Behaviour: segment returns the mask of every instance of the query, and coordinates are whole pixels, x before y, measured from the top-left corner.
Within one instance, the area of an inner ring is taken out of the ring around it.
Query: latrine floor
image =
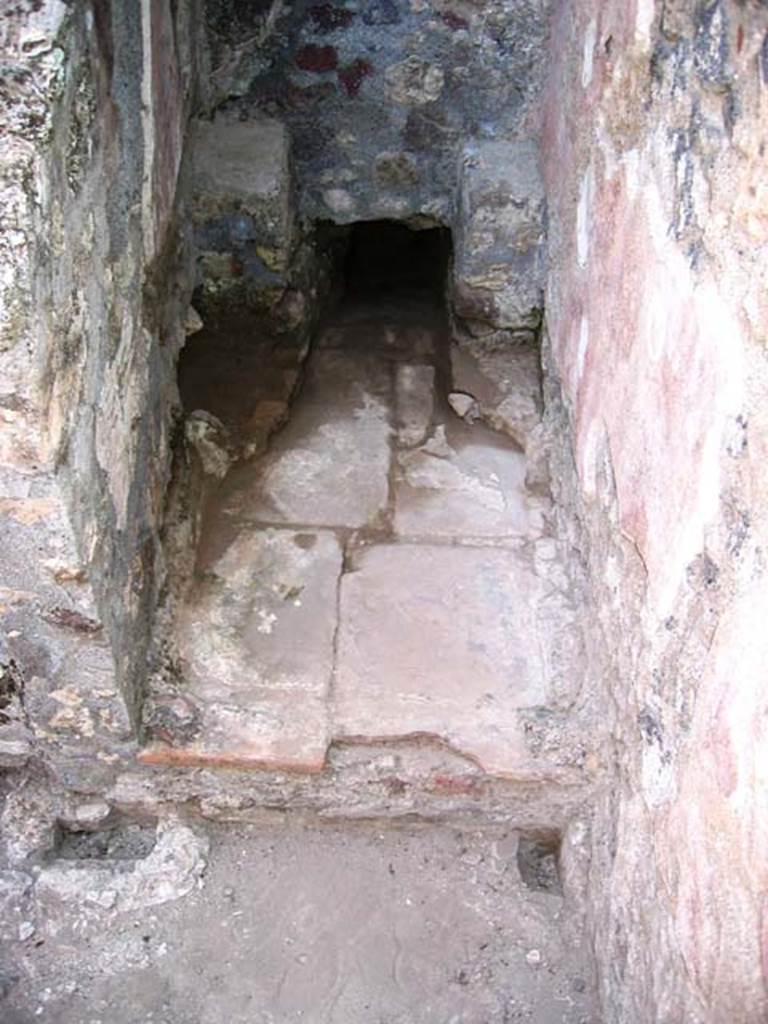
[[[301,369],[301,387],[295,388],[301,352],[253,344],[246,361],[230,361],[230,380],[191,370],[195,398],[222,416],[231,407],[244,452],[257,451],[231,469],[207,507],[193,585],[177,619],[175,635],[186,698],[193,704],[197,725],[193,736],[159,737],[142,753],[145,761],[259,767],[321,772],[331,744],[380,742],[427,737],[497,777],[540,778],[541,764],[532,762],[529,717],[543,709],[566,707],[580,686],[581,663],[569,589],[560,564],[548,498],[531,480],[530,452],[539,410],[537,356],[533,349],[457,345],[434,313],[361,306],[344,310],[321,331]],[[260,454],[260,439],[271,415],[283,423]]]

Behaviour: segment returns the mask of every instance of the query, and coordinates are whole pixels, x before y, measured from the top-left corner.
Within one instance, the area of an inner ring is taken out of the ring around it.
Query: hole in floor
[[[154,826],[142,823],[118,821],[112,826],[93,831],[82,831],[60,826],[54,855],[54,859],[81,861],[105,860],[110,861],[130,861],[143,859],[151,853],[156,844],[156,830]]]
[[[559,834],[550,834],[531,837],[520,837],[517,850],[517,865],[522,880],[529,889],[561,896],[563,893],[559,870],[559,859],[561,842]]]

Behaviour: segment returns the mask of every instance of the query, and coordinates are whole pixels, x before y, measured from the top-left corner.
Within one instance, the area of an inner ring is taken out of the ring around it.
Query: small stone
[[[324,203],[335,213],[348,213],[352,211],[354,207],[354,199],[349,193],[342,189],[327,189],[323,194]]]
[[[384,74],[388,96],[394,102],[409,106],[426,104],[436,101],[442,92],[444,81],[443,71],[436,65],[428,62],[412,54],[400,63],[389,67]]]
[[[78,826],[84,830],[100,825],[109,817],[111,810],[109,804],[104,801],[90,801],[79,805],[74,809],[73,820]]]
[[[408,153],[390,152],[383,152],[377,156],[375,163],[375,174],[378,184],[384,187],[409,187],[418,183],[419,177],[419,171],[412,157]]]
[[[201,728],[200,715],[196,705],[185,697],[171,694],[161,695],[146,700],[144,707],[144,721],[153,737],[172,744],[190,742],[199,734]]]
[[[469,423],[473,423],[478,419],[480,414],[477,402],[472,395],[462,392],[451,392],[448,397],[449,404],[457,416]]]
[[[227,431],[222,422],[216,417],[204,410],[195,410],[188,417],[185,424],[185,437],[190,446],[195,449],[200,459],[204,473],[221,479],[226,475],[233,460]]]
[[[0,739],[0,768],[15,768],[22,767],[29,759],[31,751],[31,747],[29,741],[23,737],[16,738],[4,738]]]
[[[36,930],[34,924],[29,921],[24,921],[19,925],[18,934],[20,941],[24,942],[33,936]]]
[[[531,949],[526,955],[526,960],[528,964],[534,966],[539,965],[542,961],[542,955],[539,949]]]
[[[441,424],[436,427],[432,435],[421,447],[420,451],[438,458],[450,458],[456,454],[455,451],[447,441],[445,426]]]
[[[86,896],[86,901],[96,905],[105,910],[109,910],[113,908],[117,901],[117,893],[111,889],[93,890],[88,892]]]
[[[202,319],[194,307],[189,306],[185,317],[184,327],[185,335],[189,336],[200,331],[204,325]]]

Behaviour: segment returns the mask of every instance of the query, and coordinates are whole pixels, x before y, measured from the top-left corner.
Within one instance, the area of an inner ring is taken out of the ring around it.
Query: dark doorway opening
[[[414,229],[402,223],[388,220],[360,221],[352,225],[347,236],[342,269],[344,298],[359,300],[390,299],[400,297],[429,299],[436,302],[443,300],[451,254],[451,233],[446,227]]]

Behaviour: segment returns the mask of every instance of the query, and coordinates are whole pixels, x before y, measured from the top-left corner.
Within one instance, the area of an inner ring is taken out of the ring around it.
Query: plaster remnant
[[[576,388],[583,377],[586,358],[589,345],[589,324],[586,317],[582,316],[580,320],[578,346],[576,356]]]
[[[589,250],[591,226],[590,222],[595,186],[593,166],[590,164],[581,181],[576,217],[577,260],[580,267],[585,268],[589,257]]]
[[[581,77],[582,87],[586,89],[591,83],[593,74],[594,54],[596,42],[597,30],[597,22],[594,17],[590,21],[585,33],[584,39],[582,65],[582,73]]]

